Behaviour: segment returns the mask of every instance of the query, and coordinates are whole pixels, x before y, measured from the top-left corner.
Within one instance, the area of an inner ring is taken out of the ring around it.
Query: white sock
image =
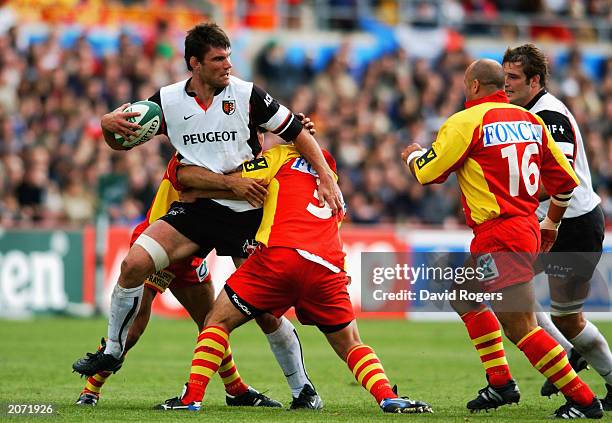
[[[123,288],[117,284],[112,292],[108,328],[108,335],[106,347],[104,353],[113,355],[116,358],[120,358],[123,353],[128,332],[137,314],[142,299],[144,284],[134,288]]]
[[[564,349],[568,355],[568,358],[570,353],[573,346],[567,339],[558,329],[554,324],[551,319],[548,313],[544,312],[536,312],[537,323],[541,327],[559,343]]]
[[[281,323],[279,327],[276,331],[266,335],[272,351],[284,373],[292,393],[292,397],[298,397],[304,385],[307,384],[314,388],[314,386],[309,379],[304,365],[301,345],[296,330],[290,321],[284,317],[280,317]]]
[[[576,337],[571,340],[574,347],[597,372],[603,377],[607,384],[612,385],[612,356],[607,342],[603,335],[599,332],[598,328],[589,321],[586,321],[586,326]]]

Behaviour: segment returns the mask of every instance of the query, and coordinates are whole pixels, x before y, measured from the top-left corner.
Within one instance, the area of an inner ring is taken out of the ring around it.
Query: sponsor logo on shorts
[[[148,276],[146,280],[147,283],[156,287],[162,292],[163,292],[167,289],[169,285],[176,276],[175,274],[164,269]]]
[[[420,157],[416,159],[416,165],[418,169],[422,169],[425,165],[437,157],[436,151],[432,149],[434,148],[430,148],[425,154]]]
[[[242,249],[243,247],[243,252],[244,252],[249,255],[253,254],[257,248],[259,244],[255,239],[246,239],[244,243]]]
[[[253,314],[252,313],[248,307],[241,302],[236,293],[232,294],[231,298],[234,304],[243,311],[246,315],[250,316]]]
[[[483,137],[484,147],[516,143],[536,142],[541,144],[543,127],[528,121],[510,121],[508,122],[497,122],[485,125],[483,128]]]
[[[182,214],[186,214],[186,212],[184,208],[182,207],[173,207],[168,211],[168,215],[176,216],[177,215]]]
[[[489,253],[477,257],[477,268],[480,268],[482,272],[482,276],[481,281],[489,281],[495,279],[499,277],[499,273],[495,262],[492,255]]]
[[[205,260],[197,267],[196,272],[199,281],[202,282],[208,277],[209,273],[209,269],[208,269],[206,261]]]
[[[574,272],[574,267],[570,265],[550,264],[546,264],[546,274],[553,277],[561,279],[566,279],[570,277]]]
[[[264,156],[243,164],[245,172],[249,172],[261,169],[267,168],[269,167],[267,162]]]
[[[222,103],[222,108],[223,112],[227,115],[232,115],[235,111],[235,100],[223,100]]]

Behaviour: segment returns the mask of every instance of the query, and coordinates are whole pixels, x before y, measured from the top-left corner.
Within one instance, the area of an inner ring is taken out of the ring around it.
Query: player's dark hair
[[[185,49],[184,56],[188,70],[193,70],[190,64],[190,59],[193,55],[200,63],[212,47],[219,48],[229,49],[231,46],[229,39],[225,32],[215,23],[204,23],[197,25],[188,31],[185,41]]]
[[[540,86],[545,87],[548,75],[548,61],[542,51],[532,44],[525,44],[513,49],[509,48],[506,51],[503,58],[502,63],[520,63],[528,81],[529,80],[538,74],[540,78]]]

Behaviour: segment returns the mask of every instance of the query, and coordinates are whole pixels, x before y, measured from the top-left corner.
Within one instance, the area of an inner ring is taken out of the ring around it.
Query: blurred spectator
[[[96,54],[86,32],[72,41],[60,43],[61,34],[53,27],[46,39],[18,47],[19,27],[0,34],[0,226],[91,223],[97,211],[107,212],[113,223],[134,224],[144,217],[172,151],[168,143],[153,141],[127,152],[114,152],[104,144],[98,123],[101,115],[125,102],[148,98],[156,88],[186,76],[185,64],[172,22],[160,21],[139,37],[124,31],[117,36],[117,49]],[[463,219],[454,183],[433,187],[412,184],[399,158],[402,148],[411,141],[430,146],[442,121],[463,107],[463,72],[473,58],[466,51],[462,37],[456,37],[432,60],[413,57],[402,49],[377,53],[359,68],[350,42],[341,43],[326,63],[317,63],[317,73],[309,51],[302,62],[288,53],[280,39],[268,43],[253,56],[254,80],[295,111],[307,113],[317,125],[317,140],[337,157],[340,184],[348,206],[348,220],[357,223],[410,223],[454,226]],[[554,66],[549,89],[569,105],[581,127],[590,161],[594,185],[602,197],[607,218],[612,218],[612,60],[609,56],[594,71],[585,71],[583,52],[577,44],[568,50],[567,61],[550,61]],[[473,0],[445,2],[465,9],[466,16],[473,12],[493,16],[511,7],[563,10],[571,15],[574,1]],[[413,2],[422,22],[438,21],[440,10],[428,1]],[[584,13],[607,17],[611,12],[606,2],[586,1]],[[351,13],[356,11],[357,1],[329,1]],[[372,4],[402,7],[400,3],[381,1]],[[278,141],[267,134],[266,147]],[[305,7],[306,2],[293,1],[296,6]]]

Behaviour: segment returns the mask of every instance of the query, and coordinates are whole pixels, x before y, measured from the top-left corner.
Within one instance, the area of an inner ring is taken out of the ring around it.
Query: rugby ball
[[[136,102],[127,107],[123,112],[137,112],[141,115],[127,119],[130,122],[140,124],[141,129],[137,130],[137,135],[127,139],[118,134],[115,134],[115,138],[123,147],[133,147],[146,142],[153,138],[157,133],[161,125],[162,113],[159,105],[153,102],[145,100]]]

